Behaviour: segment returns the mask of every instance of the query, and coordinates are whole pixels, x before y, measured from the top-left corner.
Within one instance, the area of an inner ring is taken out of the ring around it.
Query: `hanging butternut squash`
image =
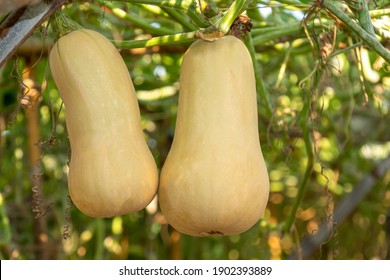
[[[269,193],[269,179],[259,140],[255,77],[250,55],[244,44],[234,36],[226,36],[211,43],[199,40],[192,44],[184,56],[181,67],[180,88],[176,127],[172,146],[161,172],[158,197],[161,209],[167,220],[174,228],[183,233],[195,236],[222,235],[236,234],[248,230],[263,216]]]
[[[132,81],[122,57],[110,41],[96,31],[81,29],[72,32],[60,38],[52,48],[49,59],[51,71],[66,109],[66,122],[71,148],[71,158],[68,177],[68,185],[71,198],[79,210],[92,217],[110,217],[135,212],[144,208],[154,198],[158,184],[158,173],[154,159],[145,141],[141,125],[140,113]]]

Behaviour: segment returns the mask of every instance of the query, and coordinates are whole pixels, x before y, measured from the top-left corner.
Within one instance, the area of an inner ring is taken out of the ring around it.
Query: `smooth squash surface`
[[[251,58],[244,44],[238,38],[227,36],[212,42],[197,41],[190,46],[184,57],[181,67],[180,88],[176,128],[172,146],[160,175],[160,184],[158,197],[161,209],[170,224],[180,232],[194,236],[227,235],[243,232],[253,226],[263,215],[269,195],[269,180],[259,141],[255,78]]]
[[[153,157],[145,141],[141,125],[140,113],[132,81],[122,57],[110,41],[100,34],[94,31],[82,29],[69,33],[58,40],[51,51],[49,61],[52,74],[65,106],[66,114],[66,122],[71,148],[71,159],[68,176],[68,185],[71,198],[79,210],[92,217],[110,217],[135,212],[144,208],[153,198],[157,190],[158,180],[157,168]]]

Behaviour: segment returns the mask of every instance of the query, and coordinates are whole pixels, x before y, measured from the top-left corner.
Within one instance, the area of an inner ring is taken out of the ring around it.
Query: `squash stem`
[[[190,43],[196,40],[195,35],[195,30],[194,32],[180,33],[172,35],[168,35],[156,37],[149,39],[141,40],[119,41],[113,41],[114,45],[119,48],[122,49],[143,48],[148,47],[167,45],[186,43]]]
[[[241,12],[245,6],[246,2],[245,0],[235,0],[233,3],[221,19],[217,25],[218,30],[222,32],[223,34],[227,34],[229,32],[230,28],[234,21]]]
[[[51,19],[53,30],[57,39],[73,31],[80,29],[84,28],[83,27],[65,15],[61,10],[57,10],[53,15]]]

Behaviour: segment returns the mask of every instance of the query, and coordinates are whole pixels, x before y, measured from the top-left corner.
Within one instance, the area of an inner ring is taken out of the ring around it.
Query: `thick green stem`
[[[371,18],[369,12],[368,4],[367,4],[366,0],[354,0],[356,1],[347,2],[352,11],[354,11],[361,26],[366,32],[375,37],[374,27],[373,27]],[[358,6],[355,5],[359,4],[358,5]]]
[[[371,48],[381,56],[390,64],[390,52],[385,48],[384,48],[376,37],[371,35],[367,32],[349,17],[341,10],[333,4],[333,1],[329,0],[324,0],[323,5],[339,19],[343,22],[343,24],[354,32],[363,40],[365,44]]]
[[[234,21],[241,12],[247,1],[243,0],[235,0],[233,3],[221,19],[218,24],[217,27],[223,34],[227,34],[229,32],[230,28]]]
[[[195,32],[190,32],[186,33],[182,33],[151,38],[151,39],[140,40],[122,41],[113,41],[114,45],[119,48],[121,49],[125,49],[140,48],[157,46],[177,44],[185,43],[189,43],[194,41],[196,40],[195,36]]]
[[[363,29],[370,34],[370,35],[375,37],[376,36],[375,33],[371,18],[369,12],[368,6],[366,0],[361,0],[363,4],[362,10],[363,11],[359,12],[358,17],[359,22]]]

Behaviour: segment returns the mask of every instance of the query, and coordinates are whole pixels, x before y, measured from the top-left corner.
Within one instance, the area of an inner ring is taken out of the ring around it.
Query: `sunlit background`
[[[359,37],[338,26],[325,10],[315,9],[314,1],[290,1],[256,1],[246,10],[253,23],[252,38],[260,79],[258,86],[259,131],[262,149],[270,177],[270,198],[264,218],[248,231],[236,236],[197,238],[184,235],[171,228],[160,211],[156,199],[144,210],[134,214],[105,219],[93,219],[79,212],[68,197],[67,176],[70,151],[65,122],[66,113],[50,73],[47,56],[55,38],[50,26],[43,24],[0,71],[0,259],[278,259],[297,258],[320,259],[390,259],[390,174],[388,170],[390,153],[390,68],[381,57],[364,47]],[[145,136],[159,168],[165,160],[173,138],[179,90],[179,72],[182,56],[189,44],[173,45],[121,50],[136,88]],[[86,28],[94,29],[114,40],[137,40],[188,31],[186,27],[174,20],[166,9],[154,6],[100,1],[74,1],[63,8],[64,13]],[[389,47],[389,12],[373,18],[373,25],[388,35],[380,40]],[[331,230],[329,235],[312,249],[306,241],[324,228]],[[340,223],[334,220],[334,215],[342,201],[353,208]],[[376,0],[377,6],[370,0],[370,10],[386,8],[385,1]],[[233,1],[215,1],[223,12]],[[380,177],[377,172],[387,159],[387,166]],[[354,192],[365,187],[366,193],[360,198]]]

